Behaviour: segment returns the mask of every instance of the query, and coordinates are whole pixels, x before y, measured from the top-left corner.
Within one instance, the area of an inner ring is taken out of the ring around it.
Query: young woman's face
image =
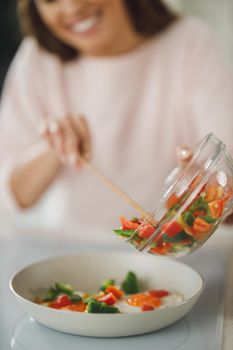
[[[36,0],[37,8],[42,19],[52,33],[62,41],[85,54],[94,55],[109,55],[121,53],[135,46],[143,40],[133,29],[127,12],[125,8],[123,0]]]

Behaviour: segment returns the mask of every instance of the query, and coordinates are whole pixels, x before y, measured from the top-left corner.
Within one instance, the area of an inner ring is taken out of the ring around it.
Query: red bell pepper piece
[[[211,227],[211,224],[208,223],[204,220],[200,218],[196,218],[193,225],[193,230],[196,232],[205,233],[209,231]]]
[[[141,228],[139,232],[139,237],[142,238],[150,238],[155,231],[155,229],[151,224],[147,224]]]
[[[152,305],[144,304],[142,306],[141,304],[141,308],[140,306],[142,312],[150,311],[154,310],[154,307]]]
[[[66,306],[71,305],[72,303],[70,299],[67,295],[59,295],[57,299],[49,304],[49,307],[57,309],[59,309]]]
[[[117,299],[121,299],[123,297],[124,293],[123,291],[118,288],[114,286],[109,286],[105,289],[105,293],[112,293]]]
[[[206,215],[206,211],[196,211],[191,214],[196,217],[201,216],[205,216]]]
[[[132,221],[126,219],[126,218],[122,216],[121,215],[120,220],[122,226],[122,230],[136,230],[139,226],[140,224],[136,222],[132,222]]]
[[[167,209],[169,209],[175,205],[176,204],[177,204],[179,199],[175,193],[172,193],[168,198],[165,205]]]
[[[152,253],[163,255],[169,252],[172,246],[172,244],[167,242],[160,242],[162,243],[158,242],[156,247],[151,247],[149,251]]]
[[[183,230],[183,227],[176,221],[172,221],[168,223],[163,225],[161,229],[162,232],[167,234],[169,237],[173,237],[175,236]]]
[[[102,297],[98,298],[98,301],[106,303],[108,305],[112,305],[116,303],[117,299],[113,294],[114,293],[109,293],[107,294]]]
[[[224,207],[224,200],[222,199],[218,200],[212,202],[208,204],[209,206],[210,211],[213,218],[220,218],[222,215]]]
[[[162,298],[168,296],[170,293],[166,290],[151,290],[150,289],[149,294],[157,298]]]

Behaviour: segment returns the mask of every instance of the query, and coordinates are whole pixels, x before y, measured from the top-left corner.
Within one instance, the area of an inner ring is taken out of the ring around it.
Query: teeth
[[[91,17],[76,24],[72,27],[72,30],[78,33],[83,33],[93,28],[96,24],[98,20],[99,19],[95,17]]]

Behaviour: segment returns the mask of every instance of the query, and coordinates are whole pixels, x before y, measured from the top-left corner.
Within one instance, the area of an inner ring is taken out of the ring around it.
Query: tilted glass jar
[[[147,251],[152,254],[156,254],[176,257],[183,256],[194,251],[204,244],[213,233],[217,229],[219,225],[233,209],[233,160],[227,151],[224,143],[211,133],[202,140],[193,151],[193,157],[184,169],[178,172],[172,182],[163,189],[163,193],[154,210],[144,219],[140,225],[128,239],[128,241],[141,251]],[[154,229],[150,235],[144,235],[144,228],[154,222]]]

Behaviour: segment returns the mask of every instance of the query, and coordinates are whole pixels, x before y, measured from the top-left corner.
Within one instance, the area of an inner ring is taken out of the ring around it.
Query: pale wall
[[[219,37],[225,48],[228,56],[233,66],[233,0],[165,0],[169,3],[177,10],[186,13],[190,13],[203,19],[207,21],[212,27],[216,32],[217,36]]]

